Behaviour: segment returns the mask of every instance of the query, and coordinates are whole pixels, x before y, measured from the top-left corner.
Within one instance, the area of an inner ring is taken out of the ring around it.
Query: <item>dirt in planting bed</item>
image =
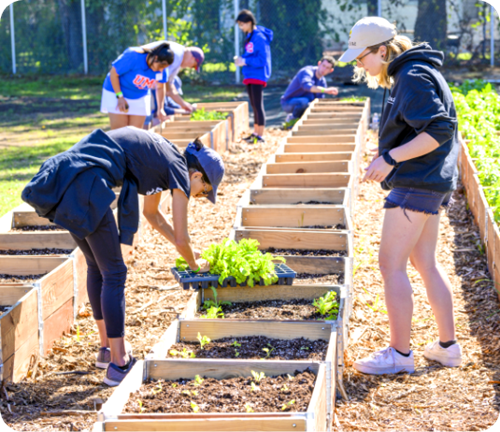
[[[334,274],[319,274],[297,273],[293,283],[296,285],[307,285],[318,284],[339,285],[344,283],[344,274],[339,272]]]
[[[73,250],[69,249],[44,248],[42,249],[16,250],[11,249],[7,250],[0,250],[0,255],[14,255],[19,256],[28,255],[32,256],[33,255],[67,255],[71,254]]]
[[[65,229],[57,225],[27,225],[25,226],[12,228],[11,231],[21,232],[24,231],[66,231]]]
[[[264,300],[260,301],[232,303],[231,305],[222,305],[222,310],[226,319],[265,319],[288,320],[312,320],[325,319],[325,317],[318,313],[316,307],[312,305],[313,300],[307,299],[290,299],[286,300]],[[203,309],[196,314],[199,319],[205,312]]]
[[[300,202],[294,203],[297,205],[333,205],[333,203],[329,202],[310,201],[309,201],[307,202]]]
[[[181,342],[173,345],[171,349],[181,352],[184,350],[193,352],[196,358],[223,359],[261,359],[284,360],[306,360],[321,361],[325,360],[328,347],[328,341],[322,340],[312,341],[304,338],[300,338],[288,340],[274,339],[263,336],[249,336],[247,337],[229,337],[211,341],[202,348],[199,342]],[[169,352],[171,357],[183,357],[179,354],[175,353]]]
[[[256,412],[305,412],[312,396],[316,376],[312,371],[306,370],[302,372],[295,371],[294,376],[286,374],[274,377],[264,377],[258,382],[253,376],[224,379],[202,378],[198,376],[198,380],[154,381],[143,384],[139,390],[132,394],[123,411],[125,413],[185,413],[202,412],[206,413],[227,412],[239,413]],[[254,372],[259,373],[258,369]]]
[[[346,228],[347,227],[343,224],[338,224],[334,226],[328,225],[330,226],[326,226],[316,225],[310,226],[292,227],[294,228],[313,229],[326,229],[345,230]]]
[[[13,307],[11,306],[0,305],[0,314],[2,314],[7,311],[11,309]]]
[[[276,255],[282,255],[305,256],[314,256],[343,257],[347,256],[347,251],[323,250],[310,250],[288,249],[273,248],[269,248],[261,252],[265,253],[267,252]]]
[[[0,284],[3,283],[18,283],[29,282],[27,283],[33,282],[42,278],[46,274],[32,275],[18,275],[0,274]]]

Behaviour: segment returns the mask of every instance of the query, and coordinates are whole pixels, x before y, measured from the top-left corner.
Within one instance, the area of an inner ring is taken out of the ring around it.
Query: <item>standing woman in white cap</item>
[[[384,281],[385,298],[390,326],[390,343],[388,347],[354,363],[354,369],[369,374],[397,373],[401,371],[414,372],[414,359],[410,344],[411,326],[413,310],[413,291],[406,271],[408,258],[421,276],[438,326],[439,338],[425,347],[424,356],[447,366],[459,366],[462,358],[461,348],[456,340],[451,283],[446,274],[436,261],[436,247],[439,234],[440,208],[447,206],[452,192],[456,187],[458,175],[457,167],[458,147],[456,110],[447,82],[436,68],[442,66],[444,54],[434,50],[426,43],[414,46],[408,38],[398,35],[393,25],[383,18],[367,17],[357,22],[351,31],[348,50],[339,60],[344,62],[357,61],[355,81],[365,80],[370,88],[382,87],[391,93],[381,115],[378,152],[367,169],[363,180],[380,182],[383,190],[390,190],[384,206],[385,212],[379,255],[379,265]]]

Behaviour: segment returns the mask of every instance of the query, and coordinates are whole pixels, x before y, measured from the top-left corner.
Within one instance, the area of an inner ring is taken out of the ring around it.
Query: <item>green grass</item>
[[[0,110],[0,216],[22,203],[20,195],[24,187],[38,170],[44,160],[69,148],[94,129],[98,128],[109,129],[108,116],[99,112],[99,106],[103,77],[84,77],[80,76],[62,77],[57,76],[31,77],[20,78],[0,77],[0,96],[11,98],[9,102],[20,103],[7,110]],[[193,85],[184,85],[184,98],[190,102],[231,101],[243,91],[241,86],[222,87]],[[75,109],[77,99],[85,102]],[[60,99],[48,101],[41,98]],[[22,99],[30,97],[29,102]]]

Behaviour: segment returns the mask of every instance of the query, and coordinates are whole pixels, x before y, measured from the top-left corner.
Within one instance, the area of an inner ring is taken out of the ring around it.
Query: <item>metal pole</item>
[[[88,75],[88,61],[87,44],[86,23],[85,2],[85,0],[81,0],[81,4],[82,24],[82,31],[83,47],[84,69],[84,73]]]
[[[10,6],[10,21],[11,41],[12,63],[12,68],[13,74],[16,74],[16,59],[15,44],[15,40],[14,19],[14,14],[13,3],[11,3]]]
[[[382,17],[382,0],[378,0],[378,12],[377,12],[379,17]]]
[[[494,6],[491,6],[490,15],[490,22],[491,26],[490,31],[490,63],[491,67],[494,67],[494,46],[495,26],[495,17],[494,13],[495,11],[493,7]]]
[[[235,37],[235,56],[239,56],[239,28],[237,24],[235,24],[235,31],[234,29]],[[235,20],[239,12],[239,0],[234,0],[234,12]],[[238,66],[236,66],[236,71],[235,76],[237,85],[240,81],[240,70]]]
[[[164,39],[167,40],[167,7],[166,0],[162,0],[163,19],[163,23]]]

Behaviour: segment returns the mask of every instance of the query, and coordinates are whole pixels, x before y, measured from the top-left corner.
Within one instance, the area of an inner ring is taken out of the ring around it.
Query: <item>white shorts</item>
[[[151,115],[151,95],[149,94],[138,99],[129,99],[125,98],[129,107],[128,113],[121,112],[116,108],[118,99],[116,97],[115,93],[107,90],[103,88],[102,95],[101,103],[101,107],[100,111],[104,113],[110,113],[126,115],[147,116]]]

